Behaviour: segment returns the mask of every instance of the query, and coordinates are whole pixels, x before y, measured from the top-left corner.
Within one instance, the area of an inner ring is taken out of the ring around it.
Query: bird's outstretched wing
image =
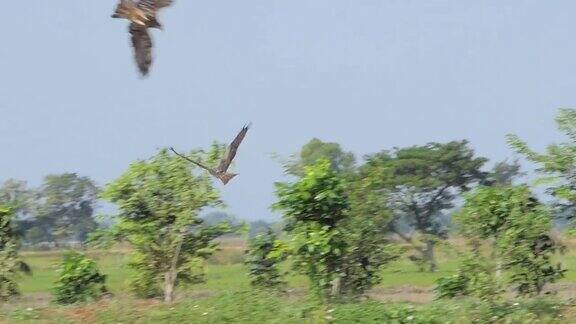
[[[141,9],[146,11],[152,16],[154,16],[159,9],[170,6],[173,2],[172,0],[140,0],[137,5]]]
[[[174,148],[170,147],[170,150],[178,156],[200,167],[210,172],[212,171],[210,168],[196,161],[191,159],[184,155],[177,152]]]
[[[225,172],[229,167],[235,157],[237,150],[239,146],[243,140],[247,132],[250,127],[250,123],[249,125],[244,126],[231,143],[228,148],[226,155],[222,159],[218,168],[220,171]]]
[[[137,7],[137,5],[131,0],[121,0],[118,4],[113,15],[112,14],[112,18],[124,18],[129,19],[131,12],[135,11]]]
[[[148,74],[150,67],[152,63],[152,46],[153,46],[151,37],[146,27],[131,23],[129,29],[134,50],[134,58],[140,71],[142,75],[146,76]]]

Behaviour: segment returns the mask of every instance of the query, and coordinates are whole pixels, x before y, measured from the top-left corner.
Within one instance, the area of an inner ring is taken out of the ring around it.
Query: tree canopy
[[[106,188],[103,197],[116,204],[119,209],[119,223],[114,230],[116,234],[130,243],[134,249],[130,266],[137,271],[132,286],[139,295],[154,296],[162,288],[165,301],[173,301],[176,284],[184,282],[197,282],[203,279],[202,260],[210,255],[217,245],[212,240],[227,231],[228,225],[203,226],[203,221],[200,217],[200,212],[207,207],[215,207],[222,204],[218,192],[213,186],[210,177],[204,173],[194,174],[195,167],[183,159],[169,154],[166,150],[162,150],[150,159],[133,163],[125,173]],[[199,159],[210,153],[195,151],[190,154]]]

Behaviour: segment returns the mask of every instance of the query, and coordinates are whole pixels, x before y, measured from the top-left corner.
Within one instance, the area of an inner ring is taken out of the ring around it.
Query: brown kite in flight
[[[170,150],[180,157],[185,159],[190,162],[206,170],[213,176],[221,180],[224,185],[225,185],[233,178],[238,174],[228,173],[227,171],[235,157],[237,151],[239,146],[243,140],[250,126],[250,123],[242,128],[235,138],[228,147],[226,154],[221,158],[219,165],[215,168],[211,168],[204,165],[181,154],[176,151],[171,147]]]
[[[146,76],[152,63],[152,40],[147,28],[155,28],[162,29],[162,25],[158,21],[156,16],[159,9],[170,6],[173,0],[139,0],[136,2],[133,0],[121,0],[111,18],[123,18],[130,21],[129,31],[131,35],[132,44],[134,48],[134,58],[142,75]]]

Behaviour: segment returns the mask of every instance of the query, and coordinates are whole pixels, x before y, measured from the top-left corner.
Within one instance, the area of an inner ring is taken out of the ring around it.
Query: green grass
[[[400,303],[383,303],[375,301],[318,306],[304,298],[289,298],[279,295],[254,291],[231,291],[200,299],[186,299],[174,304],[166,304],[156,301],[140,301],[129,298],[111,302],[72,307],[58,307],[34,309],[16,309],[5,313],[5,319],[11,322],[26,322],[65,323],[534,323],[571,323],[565,320],[570,313],[566,312],[568,306],[551,299],[524,300],[518,303],[485,304],[470,300],[461,300],[457,302],[435,302],[424,305],[412,305]]]
[[[432,287],[438,278],[455,273],[459,264],[456,257],[447,253],[439,253],[439,267],[436,273],[420,272],[417,266],[412,262],[404,258],[392,263],[384,269],[380,286],[384,288],[394,288],[408,286],[427,288]],[[190,289],[203,290],[224,291],[232,289],[247,289],[249,285],[246,268],[240,263],[242,250],[237,248],[234,254],[225,249],[220,256],[216,256],[217,264],[210,262],[207,266],[207,282],[193,287]],[[32,267],[33,276],[23,276],[19,282],[22,293],[49,293],[56,278],[56,271],[63,252],[26,252],[22,254],[26,262]],[[107,284],[113,293],[124,293],[128,288],[129,270],[126,266],[128,259],[127,253],[117,252],[97,252],[91,251],[89,255],[96,260],[102,272],[107,275]],[[562,282],[576,282],[576,255],[573,251],[557,258],[568,270]],[[297,275],[287,277],[290,287],[306,287],[307,281],[305,277]],[[224,261],[222,255],[223,255],[234,263]]]
[[[107,284],[114,296],[113,301],[104,301],[92,304],[62,307],[50,304],[50,293],[57,274],[57,266],[62,256],[62,251],[38,252],[23,252],[22,256],[32,268],[34,276],[22,276],[18,282],[23,293],[23,299],[0,306],[0,324],[5,320],[12,322],[38,322],[65,323],[69,322],[128,323],[170,323],[179,321],[189,323],[225,323],[229,322],[246,323],[317,323],[333,317],[336,323],[407,322],[406,318],[412,318],[414,323],[444,323],[449,319],[467,322],[473,319],[490,321],[491,315],[510,319],[509,323],[521,323],[538,318],[544,323],[551,322],[552,318],[561,318],[557,308],[546,308],[554,302],[538,302],[524,301],[526,307],[517,309],[504,306],[475,305],[473,301],[435,302],[410,306],[400,303],[385,304],[377,301],[338,305],[331,311],[311,305],[306,297],[307,279],[300,274],[287,277],[292,293],[287,297],[251,292],[246,267],[242,263],[243,242],[228,242],[218,254],[210,260],[207,266],[207,281],[202,284],[179,288],[180,301],[174,305],[167,305],[155,300],[136,300],[129,293],[128,280],[131,271],[127,268],[128,256],[125,251],[106,252],[89,250],[88,255],[96,260],[102,272],[107,275]],[[455,273],[459,262],[454,254],[441,248],[438,252],[439,269],[436,273],[420,272],[415,264],[404,258],[389,265],[383,272],[380,287],[388,289],[403,287],[431,288],[437,278]],[[576,282],[576,253],[570,252],[557,258],[569,269],[563,282]],[[566,307],[563,312],[572,312],[573,308]]]

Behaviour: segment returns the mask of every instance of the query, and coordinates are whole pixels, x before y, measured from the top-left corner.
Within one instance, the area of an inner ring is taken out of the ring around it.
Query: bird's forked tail
[[[225,186],[233,177],[237,176],[237,174],[231,173],[225,173],[221,175],[220,174],[219,178]]]

